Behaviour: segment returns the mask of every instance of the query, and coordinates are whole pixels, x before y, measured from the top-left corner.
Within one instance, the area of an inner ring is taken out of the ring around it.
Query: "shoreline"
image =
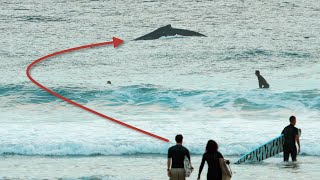
[[[153,155],[136,155],[114,156],[84,156],[80,157],[70,156],[61,157],[27,156],[9,155],[0,157],[0,179],[69,179],[127,179],[155,179],[169,179],[166,175],[166,155]],[[268,159],[258,163],[245,163],[239,165],[231,164],[233,175],[232,179],[237,179],[241,180],[250,179],[283,179],[284,176],[287,179],[317,179],[320,173],[316,170],[320,168],[320,157],[314,156],[299,156],[297,163],[284,163],[281,156]],[[202,155],[194,155],[190,158],[195,169],[189,179],[196,179]],[[225,159],[229,159],[233,164],[239,157],[231,156],[226,156]],[[206,179],[207,166],[206,164],[201,175],[201,179]]]

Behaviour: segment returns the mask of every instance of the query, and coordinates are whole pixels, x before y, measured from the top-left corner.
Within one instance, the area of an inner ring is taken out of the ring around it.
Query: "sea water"
[[[319,129],[320,101],[319,83],[320,79],[320,5],[317,0],[303,1],[255,1],[251,0],[203,1],[155,1],[49,0],[39,1],[1,0],[0,5],[0,30],[1,34],[0,57],[0,178],[5,179],[167,179],[166,173],[167,149],[174,144],[175,134],[184,134],[184,144],[190,151],[195,171],[190,178],[195,180],[207,140],[214,139],[219,145],[219,150],[226,158],[234,162],[243,154],[277,136],[289,122],[289,117],[294,114],[297,118],[297,127],[302,129],[301,150],[297,163],[290,164],[283,163],[280,155],[260,163],[232,165],[234,179],[319,179],[320,147]],[[69,104],[51,95],[34,85],[27,77],[25,72],[28,65],[37,59],[50,53],[72,47],[111,40],[113,36],[124,40],[123,44],[115,49],[111,46],[92,48],[58,56],[44,61],[34,67],[31,72],[33,78],[45,86],[64,96],[99,112],[170,140],[166,143],[114,123]],[[184,37],[178,36],[147,41],[131,41],[136,38],[168,24],[175,28],[188,29],[207,35],[207,37]],[[259,70],[270,85],[270,89],[259,89],[255,70]],[[201,175],[203,180],[206,176],[206,168]],[[111,80],[112,86],[106,83]]]

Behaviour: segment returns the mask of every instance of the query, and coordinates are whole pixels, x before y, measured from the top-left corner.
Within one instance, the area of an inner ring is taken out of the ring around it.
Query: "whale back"
[[[152,32],[140,37],[135,39],[136,40],[148,40],[159,39],[160,37],[167,36],[173,36],[177,35],[186,36],[206,36],[202,34],[197,32],[183,29],[179,29],[173,28],[172,27],[169,23],[168,25],[161,27],[153,31]]]

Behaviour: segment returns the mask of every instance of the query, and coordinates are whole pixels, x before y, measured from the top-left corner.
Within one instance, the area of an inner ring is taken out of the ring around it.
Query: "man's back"
[[[289,155],[291,154],[292,161],[296,161],[297,154],[301,153],[300,152],[300,147],[299,132],[297,128],[295,127],[296,121],[296,117],[294,116],[290,116],[289,121],[290,121],[290,125],[286,126],[282,132],[283,135],[284,133],[284,143],[283,147],[284,157],[284,161],[288,161],[289,159]],[[298,145],[298,152],[296,146],[296,145],[296,141]]]
[[[284,131],[283,129],[282,134],[284,134],[285,140],[284,146],[287,147],[295,147],[296,137],[297,134],[298,136],[298,129],[291,124],[284,128]]]
[[[181,145],[177,145],[170,147],[168,151],[168,158],[172,158],[172,168],[184,168],[184,158],[186,155],[189,159],[190,161],[190,155],[188,149]]]

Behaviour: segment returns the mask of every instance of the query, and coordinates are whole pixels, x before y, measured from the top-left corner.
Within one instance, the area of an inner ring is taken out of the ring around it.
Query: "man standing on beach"
[[[191,161],[190,159],[190,155],[188,149],[183,146],[182,147],[183,136],[180,134],[179,134],[175,136],[176,144],[168,149],[168,156],[167,169],[168,177],[170,177],[170,180],[185,180],[184,160],[185,156]]]
[[[259,70],[255,70],[257,71],[255,73],[258,78],[259,84],[259,88],[269,88],[269,84],[267,82],[260,74]]]
[[[292,161],[296,161],[297,154],[301,153],[300,152],[300,143],[298,129],[295,127],[294,127],[296,123],[296,118],[295,116],[291,116],[289,119],[290,123],[290,125],[289,125],[283,129],[282,134],[284,134],[285,141],[283,146],[284,152],[284,161],[288,161],[289,159],[289,154],[291,154]],[[296,143],[297,141],[298,147],[298,151],[297,153]]]

